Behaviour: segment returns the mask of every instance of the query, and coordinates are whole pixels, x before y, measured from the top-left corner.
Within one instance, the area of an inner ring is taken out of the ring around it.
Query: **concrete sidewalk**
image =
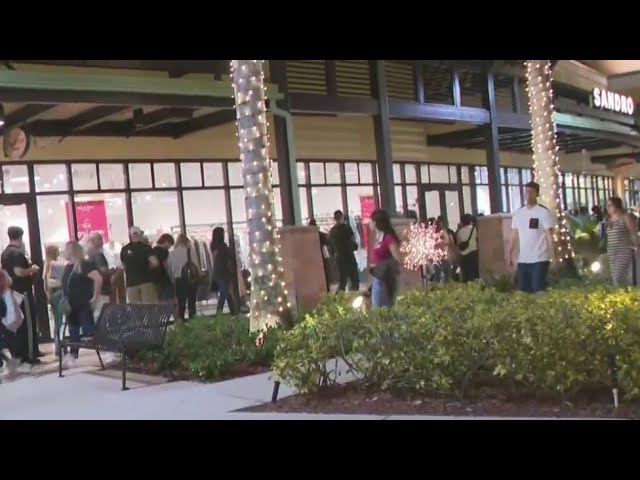
[[[131,375],[129,383],[130,391],[121,392],[119,375],[114,371],[98,372],[93,366],[67,371],[64,378],[58,378],[57,374],[47,374],[37,377],[25,377],[0,385],[0,419],[59,420],[216,420],[415,420],[478,419],[473,417],[333,415],[234,412],[237,410],[270,402],[273,384],[269,373],[212,384],[189,382],[158,383],[158,379]],[[292,389],[282,385],[280,389],[280,398],[295,394]],[[349,375],[342,375],[343,381],[350,381]]]

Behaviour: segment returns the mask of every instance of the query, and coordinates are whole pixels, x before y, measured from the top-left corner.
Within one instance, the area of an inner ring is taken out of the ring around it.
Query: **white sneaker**
[[[31,374],[32,372],[33,367],[31,364],[27,363],[21,363],[20,365],[15,368],[15,373],[20,374]]]
[[[70,355],[66,355],[63,360],[63,369],[69,369],[74,368],[76,367],[77,359],[74,357]]]

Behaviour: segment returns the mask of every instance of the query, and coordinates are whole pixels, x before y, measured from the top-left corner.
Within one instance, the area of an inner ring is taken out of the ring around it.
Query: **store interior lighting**
[[[0,106],[0,128],[4,126],[5,122],[5,116],[4,107],[1,103]]]

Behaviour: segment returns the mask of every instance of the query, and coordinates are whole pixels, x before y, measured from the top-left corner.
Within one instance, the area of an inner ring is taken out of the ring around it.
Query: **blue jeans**
[[[92,336],[94,333],[95,323],[91,306],[87,306],[82,308],[75,310],[68,316],[67,320],[70,340],[73,342],[78,342],[81,340],[81,336]],[[69,353],[77,359],[79,350],[78,348],[71,348]]]
[[[372,280],[371,299],[373,307],[392,307],[395,302],[395,298],[389,298],[383,281],[380,279],[374,277]]]
[[[517,270],[517,278],[518,290],[530,293],[534,293],[546,290],[547,286],[547,279],[550,263],[551,262],[547,261],[546,262],[528,263],[519,263]]]
[[[218,289],[218,295],[217,313],[222,313],[226,302],[228,305],[230,314],[235,315],[236,313],[234,302],[233,293],[231,290],[232,286],[230,280],[222,279],[215,279]]]
[[[434,265],[434,283],[448,283],[450,278],[451,268],[451,264],[448,260],[444,260],[439,264]]]

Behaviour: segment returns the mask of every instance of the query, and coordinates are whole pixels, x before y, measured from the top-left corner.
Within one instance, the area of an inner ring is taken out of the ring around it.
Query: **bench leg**
[[[126,385],[126,376],[127,362],[127,358],[126,351],[123,350],[122,355],[122,391],[124,391],[128,390],[127,386]]]
[[[63,377],[63,350],[62,342],[61,341],[59,345],[58,360],[58,368],[59,378]]]
[[[100,352],[99,350],[96,350],[96,353],[98,357],[101,367],[102,370],[105,370],[106,368],[104,363],[101,357]]]

